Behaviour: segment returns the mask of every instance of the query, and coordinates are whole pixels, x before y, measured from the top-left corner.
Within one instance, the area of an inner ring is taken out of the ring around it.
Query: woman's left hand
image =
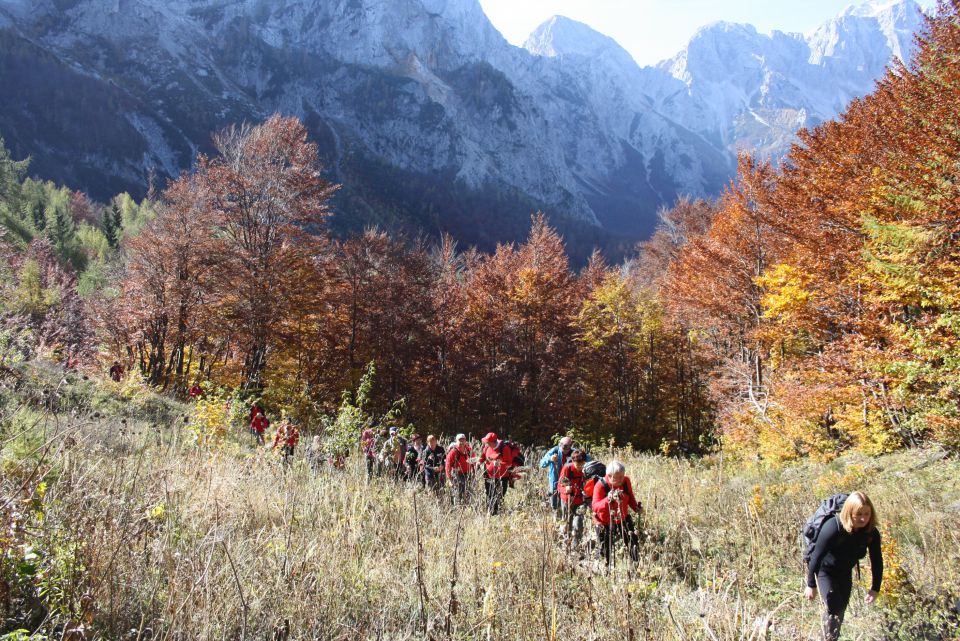
[[[866,604],[872,604],[876,599],[878,595],[878,592],[871,590],[867,594],[865,598]]]

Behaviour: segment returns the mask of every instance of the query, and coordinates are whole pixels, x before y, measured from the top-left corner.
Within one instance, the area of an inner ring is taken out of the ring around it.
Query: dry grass
[[[846,460],[779,469],[732,467],[718,459],[694,462],[620,453],[647,511],[640,565],[634,569],[622,556],[609,574],[556,545],[557,529],[539,494],[543,480],[536,474],[507,495],[506,514],[493,518],[386,480],[366,481],[360,458],[351,459],[347,470],[313,474],[301,461],[288,469],[237,433],[220,452],[193,448],[179,422],[161,425],[82,415],[32,413],[33,420],[2,422],[4,560],[8,620],[0,630],[22,627],[56,638],[66,626],[70,639],[408,639],[811,639],[817,632],[818,606],[802,602],[797,530],[820,498],[838,489],[861,488],[871,494],[883,518],[893,592],[877,608],[862,605],[862,588],[855,596],[845,629],[850,639],[948,638],[947,605],[960,597],[960,473],[957,462],[930,451],[913,451],[881,459]]]

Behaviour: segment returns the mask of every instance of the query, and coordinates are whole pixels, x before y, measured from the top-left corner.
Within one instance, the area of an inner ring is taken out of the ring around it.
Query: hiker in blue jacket
[[[561,470],[568,460],[573,448],[573,439],[568,436],[561,438],[558,444],[546,452],[540,462],[539,467],[548,469],[548,476],[551,506],[558,520],[562,515],[561,511],[562,505],[558,491],[557,486]],[[585,461],[591,461],[590,456],[586,455]]]

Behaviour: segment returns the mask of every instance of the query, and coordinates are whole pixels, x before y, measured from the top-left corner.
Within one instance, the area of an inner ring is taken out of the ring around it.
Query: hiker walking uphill
[[[421,467],[422,463],[421,457],[424,447],[420,435],[415,433],[410,437],[410,441],[407,445],[404,454],[405,475],[407,480],[414,481],[422,485],[424,484],[424,478]]]
[[[445,459],[445,472],[451,486],[453,503],[460,506],[465,502],[467,490],[473,466],[471,459],[473,454],[465,434],[459,433],[448,449]]]
[[[568,544],[579,545],[582,537],[583,527],[583,521],[582,510],[585,503],[584,488],[585,479],[584,468],[586,455],[581,451],[574,449],[570,455],[570,461],[562,468],[558,482],[558,487],[564,526],[564,536]]]
[[[379,458],[384,470],[395,480],[401,480],[405,475],[405,458],[407,447],[407,441],[399,434],[397,426],[389,428],[389,435],[381,447]]]
[[[440,491],[443,485],[445,462],[446,453],[443,448],[437,441],[437,438],[432,434],[427,436],[426,446],[421,453],[421,460],[423,472],[423,481],[426,488],[436,493]]]
[[[486,491],[488,513],[493,516],[498,513],[513,473],[515,450],[509,442],[498,439],[494,432],[490,432],[480,441],[484,446],[481,452],[479,463],[484,467],[484,479]]]
[[[881,586],[883,569],[880,534],[876,526],[877,515],[870,499],[863,492],[854,492],[848,496],[838,495],[825,501],[805,526],[803,534],[810,543],[804,559],[807,563],[805,598],[813,600],[819,591],[825,607],[822,619],[823,637],[825,641],[837,641],[851,594],[853,583],[853,568],[869,553],[872,579],[870,588],[864,600],[868,604],[874,603]]]
[[[570,453],[572,449],[573,442],[572,438],[568,436],[563,436],[557,445],[549,449],[544,455],[540,461],[539,466],[548,470],[548,483],[550,495],[550,503],[556,517],[559,518],[561,513],[561,502],[558,491],[557,485],[561,470],[568,461]]]
[[[367,428],[362,432],[360,440],[360,446],[366,462],[366,476],[369,481],[374,475],[379,476],[380,470],[378,458],[378,454],[381,443],[378,437],[378,433],[373,428]]]
[[[264,433],[269,429],[270,423],[263,410],[259,405],[254,404],[250,416],[250,431],[254,438],[257,445],[265,445]]]
[[[285,464],[289,464],[293,459],[295,448],[299,441],[300,436],[299,431],[288,419],[283,419],[277,429],[273,443],[272,449],[276,450],[279,446],[283,455],[283,460]]]
[[[595,483],[592,505],[597,533],[598,546],[600,557],[609,566],[613,546],[618,540],[623,542],[629,552],[631,558],[635,563],[639,558],[639,539],[629,512],[631,508],[638,513],[642,513],[642,508],[634,494],[630,478],[626,476],[624,465],[620,461],[612,460],[606,465],[606,475]]]

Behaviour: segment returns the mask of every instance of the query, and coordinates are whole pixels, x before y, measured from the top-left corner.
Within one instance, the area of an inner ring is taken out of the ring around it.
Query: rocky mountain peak
[[[631,55],[614,40],[583,23],[561,16],[554,16],[538,27],[531,33],[523,47],[534,55],[547,57],[582,56],[594,60],[601,58],[612,60],[626,67],[637,66]]]
[[[838,16],[827,21],[806,37],[810,47],[809,63],[817,65],[827,64],[828,58],[843,59],[845,65],[857,68],[872,74],[887,64],[891,57],[907,59],[912,48],[914,35],[921,27],[923,22],[923,10],[915,0],[873,0],[860,4],[850,6]]]

